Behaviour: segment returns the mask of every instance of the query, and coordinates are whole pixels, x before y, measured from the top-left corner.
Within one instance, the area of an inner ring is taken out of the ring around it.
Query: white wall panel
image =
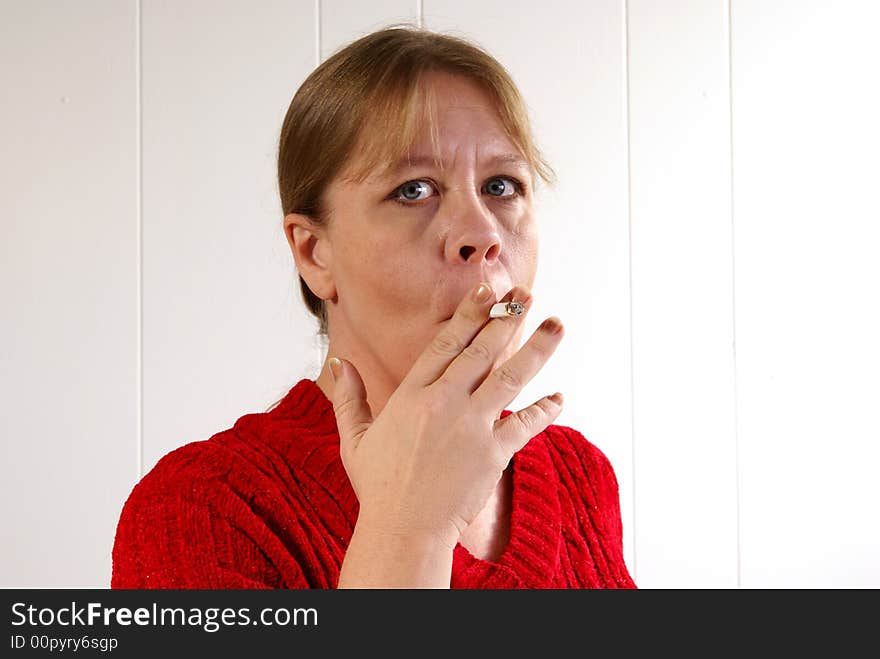
[[[624,531],[624,551],[628,566],[636,577],[633,557],[629,275],[629,235],[627,209],[625,70],[623,4],[607,0],[584,3],[572,1],[514,5],[498,0],[475,3],[464,0],[425,0],[423,22],[428,28],[467,37],[484,46],[510,71],[528,105],[538,143],[558,175],[557,187],[541,190],[537,204],[541,235],[540,261],[534,289],[535,301],[526,323],[525,340],[547,316],[558,315],[566,327],[566,335],[548,363],[508,407],[516,410],[557,389],[565,393],[565,408],[555,423],[576,428],[609,456],[619,480]]]
[[[256,4],[242,0],[143,3],[143,105],[144,321],[144,472],[171,449],[230,427],[242,414],[263,411],[301,378],[315,375],[313,336],[316,326],[302,304],[292,256],[284,236],[277,187],[276,149],[281,123],[295,91],[315,65],[315,3],[310,0],[278,0]]]
[[[0,587],[103,587],[109,585],[112,543],[120,507],[137,475],[138,380],[138,270],[136,72],[136,15],[134,3],[106,0],[83,3],[33,2],[22,0],[0,6],[0,78],[3,90],[0,105],[0,227],[0,289],[4,306],[0,334],[0,431],[4,450],[0,462],[0,499],[3,511],[0,538]]]
[[[739,0],[733,3],[734,211],[736,222],[736,313],[742,524],[742,585],[748,587],[880,587],[880,481],[876,475],[880,457],[880,346],[880,200],[877,193],[880,176],[880,89],[878,83],[880,5],[872,2],[762,2]]]
[[[659,3],[648,0],[630,0],[628,25],[632,268],[633,377],[636,559],[641,587],[737,587],[737,512],[732,283],[732,233],[730,207],[730,141],[727,10],[725,1],[685,0]]]
[[[407,22],[418,25],[419,17],[419,0],[373,0],[367,3],[359,3],[348,0],[319,0],[321,9],[320,31],[321,39],[321,57],[322,61],[340,47],[368,33],[392,23]]]

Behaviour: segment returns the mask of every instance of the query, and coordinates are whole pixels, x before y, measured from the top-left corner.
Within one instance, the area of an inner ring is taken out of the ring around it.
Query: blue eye
[[[437,191],[434,182],[424,179],[415,179],[406,182],[393,190],[389,197],[395,202],[404,206],[417,206],[420,202],[429,198],[432,190]],[[488,180],[482,191],[504,202],[513,202],[519,197],[525,196],[525,185],[515,178],[507,176],[497,176]]]
[[[490,180],[486,187],[486,189],[491,196],[508,197],[514,195],[519,191],[517,184],[518,182],[511,178],[507,177],[497,177]],[[505,181],[510,182],[506,185],[502,184]],[[506,195],[505,193],[505,189],[509,191]]]
[[[423,180],[413,180],[405,183],[395,190],[394,198],[401,201],[405,200],[409,202],[418,201],[425,198],[421,194],[429,191],[428,182]],[[402,199],[397,195],[403,195]]]

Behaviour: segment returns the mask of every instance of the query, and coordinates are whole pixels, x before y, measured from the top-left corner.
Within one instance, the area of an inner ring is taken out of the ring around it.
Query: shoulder
[[[546,429],[531,439],[527,445],[530,453],[546,451],[548,457],[557,467],[575,465],[579,467],[579,472],[599,477],[612,479],[616,485],[616,480],[610,461],[600,448],[587,439],[584,435],[574,428],[562,425],[550,424]],[[502,420],[511,414],[512,410],[506,409],[501,412]]]
[[[192,442],[167,453],[134,487],[122,507],[114,538],[112,587],[134,588],[149,587],[213,588],[220,587],[278,587],[283,581],[276,564],[267,564],[265,556],[271,555],[279,540],[274,536],[272,520],[279,510],[279,497],[266,495],[278,486],[259,472],[247,454],[237,448],[235,436],[225,431],[207,440]]]
[[[159,574],[153,574],[170,562],[180,562],[180,554],[203,554],[217,522],[238,517],[236,509],[240,509],[223,474],[223,463],[231,468],[231,461],[222,448],[207,440],[189,443],[166,454],[134,486],[122,507],[117,524],[114,543],[114,581],[120,584],[119,565],[127,565],[122,571],[129,578],[136,573],[140,579],[140,566],[148,566],[152,579],[157,579]]]
[[[600,529],[618,553],[622,551],[622,529],[619,486],[612,464],[604,452],[578,431],[568,426],[552,425],[535,438],[543,442],[550,462],[554,465],[560,499],[567,514],[568,523],[579,529],[584,516],[589,517],[594,528]]]
[[[244,416],[232,427],[216,433],[207,439],[190,442],[166,453],[133,487],[122,508],[119,523],[124,526],[135,524],[167,526],[178,522],[189,523],[198,518],[233,520],[237,523],[254,518],[257,513],[264,518],[278,513],[277,501],[287,499],[290,506],[295,504],[280,474],[293,468],[278,448],[262,441],[262,432],[243,422],[248,418]]]
[[[585,502],[591,507],[595,506],[603,510],[615,511],[619,505],[619,485],[613,466],[604,452],[577,430],[568,426],[550,424],[545,430],[534,437],[529,443],[532,453],[541,456],[542,461],[546,461],[549,476],[557,482],[559,490],[566,492],[568,496]]]
[[[232,431],[226,431],[207,440],[195,441],[184,445],[165,454],[140,480],[131,491],[127,504],[145,500],[153,501],[157,499],[188,501],[195,503],[199,501],[208,501],[211,495],[227,481],[231,470],[238,465],[240,458],[222,442],[221,436]]]
[[[276,413],[255,413],[242,416],[230,427],[202,440],[188,443],[165,454],[134,486],[123,507],[121,523],[131,523],[138,517],[159,523],[187,514],[233,519],[238,523],[243,519],[277,522],[280,516],[295,516],[312,502],[310,498],[320,494],[329,481],[334,485],[339,478],[334,469],[339,457],[338,441],[331,431],[334,427],[323,416],[313,423],[299,416],[286,417]]]
[[[543,442],[557,467],[563,467],[571,470],[575,474],[592,481],[605,481],[617,487],[616,477],[610,461],[602,450],[586,438],[581,432],[568,426],[551,424],[547,429],[535,438]]]

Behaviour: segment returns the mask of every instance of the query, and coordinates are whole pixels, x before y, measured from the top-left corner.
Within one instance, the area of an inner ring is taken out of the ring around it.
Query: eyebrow
[[[394,166],[387,168],[382,174],[384,178],[392,178],[408,170],[423,167],[435,167],[436,165],[433,156],[423,155],[417,155],[412,157],[402,159]],[[482,161],[483,163],[493,165],[505,165],[512,166],[528,170],[529,166],[528,162],[519,154],[507,153],[494,155]]]

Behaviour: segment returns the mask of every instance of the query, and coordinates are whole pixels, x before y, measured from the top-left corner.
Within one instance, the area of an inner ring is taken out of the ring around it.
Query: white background
[[[548,315],[560,315],[567,334],[551,361],[509,408],[516,409],[559,389],[567,404],[557,423],[577,428],[610,457],[620,482],[626,562],[641,588],[880,587],[880,525],[877,514],[880,408],[880,200],[877,2],[825,0],[547,0],[530,4],[499,0],[347,0],[50,1],[0,1],[0,293],[0,429],[2,433],[0,587],[109,587],[114,532],[121,506],[135,484],[166,452],[229,427],[243,414],[263,411],[303,377],[314,378],[322,358],[282,228],[274,163],[278,132],[292,95],[320,59],[363,33],[402,19],[470,38],[485,47],[511,71],[529,106],[539,144],[560,177],[540,198],[541,261],[525,337]]]

